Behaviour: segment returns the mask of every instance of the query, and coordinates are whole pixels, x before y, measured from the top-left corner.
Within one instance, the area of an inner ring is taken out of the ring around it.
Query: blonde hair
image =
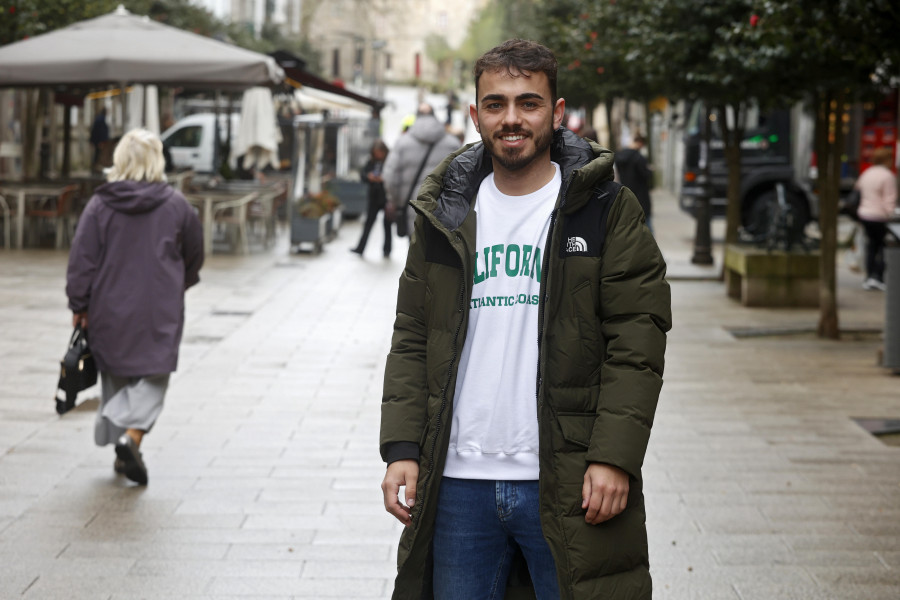
[[[893,166],[894,158],[894,153],[892,148],[887,146],[876,148],[872,153],[872,163],[890,168]]]
[[[154,182],[161,182],[166,181],[165,170],[165,161],[162,151],[162,143],[157,135],[145,129],[132,129],[124,135],[116,146],[113,157],[113,166],[105,172],[109,182],[128,180]]]

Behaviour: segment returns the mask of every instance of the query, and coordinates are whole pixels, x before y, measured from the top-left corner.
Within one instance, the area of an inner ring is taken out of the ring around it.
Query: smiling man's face
[[[494,162],[495,171],[501,169],[510,173],[529,169],[549,161],[549,150],[554,132],[561,124],[564,113],[564,101],[560,99],[554,102],[546,74],[542,72],[519,72],[513,75],[505,70],[485,71],[479,78],[477,104],[470,107],[470,114],[481,137]]]

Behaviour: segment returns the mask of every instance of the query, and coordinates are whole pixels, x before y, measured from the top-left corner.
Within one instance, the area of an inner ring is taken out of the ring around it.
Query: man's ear
[[[480,133],[480,129],[477,110],[477,105],[473,103],[469,107],[470,117],[475,127],[476,132]]]
[[[565,114],[565,101],[563,98],[559,98],[556,102],[553,112],[553,131],[557,130],[562,124],[563,119]]]

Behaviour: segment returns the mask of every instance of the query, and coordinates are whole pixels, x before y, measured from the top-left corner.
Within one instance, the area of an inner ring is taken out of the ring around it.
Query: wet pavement
[[[79,599],[266,598],[389,598],[399,526],[383,510],[379,485],[383,471],[377,448],[382,375],[405,244],[399,242],[390,261],[380,257],[380,230],[376,227],[363,260],[348,252],[359,235],[359,222],[348,222],[320,256],[288,254],[285,231],[277,249],[244,257],[214,254],[201,272],[202,283],[187,294],[187,320],[179,370],[173,378],[161,418],[142,446],[151,482],[143,489],[112,473],[113,448],[96,448],[91,441],[96,388],[81,407],[59,419],[52,408],[58,365],[71,329],[64,296],[65,252],[0,251],[0,372],[0,598]],[[900,379],[877,366],[885,296],[861,290],[862,275],[840,266],[840,317],[847,334],[841,342],[818,340],[813,334],[819,312],[808,309],[746,309],[726,297],[716,269],[690,265],[692,221],[677,210],[673,197],[657,191],[654,225],[671,270],[675,326],[669,337],[665,382],[645,467],[651,566],[657,600],[895,600],[900,597],[900,448],[885,445],[852,419],[900,417]]]

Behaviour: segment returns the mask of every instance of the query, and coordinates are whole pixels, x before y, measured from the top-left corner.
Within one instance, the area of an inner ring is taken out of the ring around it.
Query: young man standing
[[[401,277],[392,347],[386,365],[380,451],[388,466],[382,487],[386,509],[407,526],[400,542],[394,599],[481,600],[518,597],[543,599],[649,599],[651,595],[641,477],[641,467],[662,381],[665,333],[671,325],[670,298],[663,261],[633,194],[613,182],[612,154],[560,127],[566,106],[556,93],[556,60],[548,49],[531,41],[511,40],[485,54],[475,65],[476,102],[469,111],[483,141],[448,157],[426,180],[413,206],[418,214],[406,267]]]

